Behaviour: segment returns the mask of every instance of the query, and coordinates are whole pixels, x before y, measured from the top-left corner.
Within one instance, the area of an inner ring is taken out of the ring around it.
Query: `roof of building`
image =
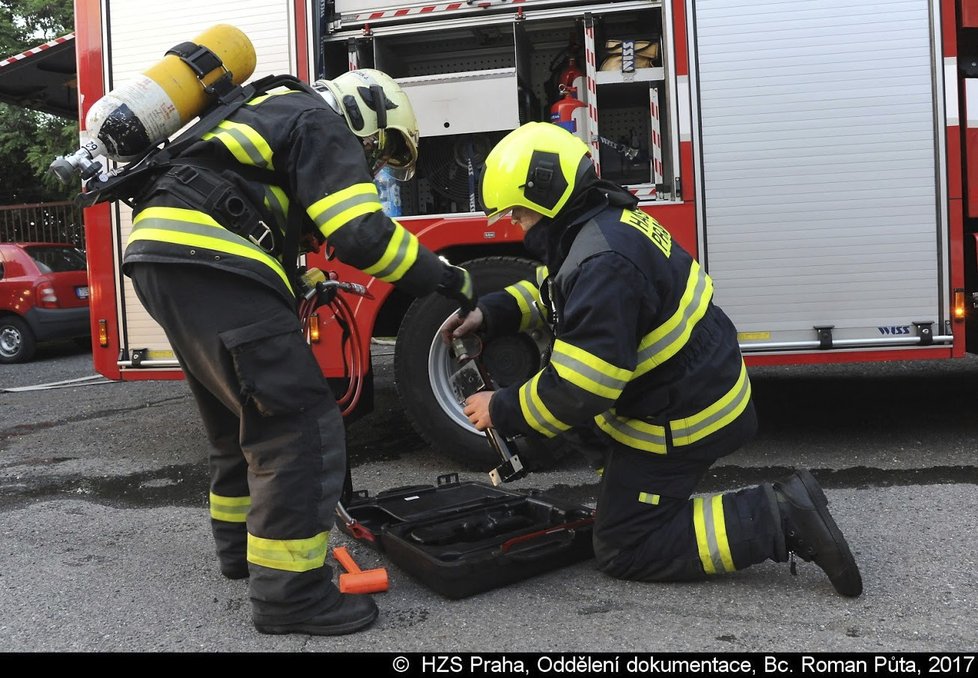
[[[0,101],[18,106],[73,119],[78,119],[77,73],[74,34],[70,34],[51,40],[19,54],[0,60]]]

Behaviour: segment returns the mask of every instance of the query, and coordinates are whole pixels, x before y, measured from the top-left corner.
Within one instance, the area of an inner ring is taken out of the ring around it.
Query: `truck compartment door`
[[[745,351],[878,346],[916,343],[917,322],[932,323],[933,336],[941,335],[947,307],[946,213],[943,177],[944,129],[937,130],[944,79],[935,77],[941,38],[931,27],[940,24],[931,3],[895,3],[882,13],[877,4],[835,0],[687,0],[696,83],[694,121],[703,177],[699,183],[698,214],[704,248],[700,253],[717,285],[716,299],[737,325]]]

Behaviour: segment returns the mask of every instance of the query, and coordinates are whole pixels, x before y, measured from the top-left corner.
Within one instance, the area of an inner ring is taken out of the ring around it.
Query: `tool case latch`
[[[436,486],[439,487],[452,484],[458,484],[460,480],[458,473],[450,473],[441,475],[436,478]]]

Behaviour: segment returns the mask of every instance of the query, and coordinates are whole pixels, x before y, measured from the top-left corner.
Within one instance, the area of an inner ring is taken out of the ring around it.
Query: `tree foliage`
[[[0,103],[0,204],[12,204],[66,199],[77,191],[77,187],[65,187],[47,172],[47,168],[55,156],[73,150],[78,144],[78,122],[35,111]],[[0,0],[0,59],[6,58],[73,30],[73,0]]]

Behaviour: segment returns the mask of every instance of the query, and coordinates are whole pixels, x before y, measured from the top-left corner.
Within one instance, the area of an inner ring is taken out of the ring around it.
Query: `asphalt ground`
[[[258,634],[251,623],[246,581],[226,581],[217,570],[208,522],[206,442],[190,395],[183,381],[109,382],[94,378],[90,353],[71,344],[43,346],[32,364],[0,365],[0,649],[7,652],[274,653],[278,652],[479,653],[581,653],[974,652],[978,647],[974,616],[978,606],[978,464],[976,460],[978,359],[889,364],[751,369],[761,428],[757,439],[713,468],[699,490],[713,493],[774,479],[794,467],[809,467],[822,484],[836,519],[859,563],[866,590],[857,600],[839,597],[816,565],[799,561],[796,577],[785,564],[768,563],[696,584],[649,584],[614,580],[597,571],[592,560],[571,564],[509,586],[455,601],[439,595],[381,555],[334,529],[330,546],[346,545],[362,568],[387,567],[391,588],[375,597],[382,614],[368,630],[345,637],[269,636]],[[487,481],[485,473],[462,470],[430,450],[403,418],[392,382],[391,347],[376,346],[377,400],[374,413],[350,426],[348,440],[355,486],[372,492],[408,485],[433,485],[440,474],[458,472],[462,481]],[[509,484],[508,489],[537,489],[562,499],[594,506],[597,478],[581,459],[569,458],[558,468]],[[15,389],[81,379],[58,388]]]

